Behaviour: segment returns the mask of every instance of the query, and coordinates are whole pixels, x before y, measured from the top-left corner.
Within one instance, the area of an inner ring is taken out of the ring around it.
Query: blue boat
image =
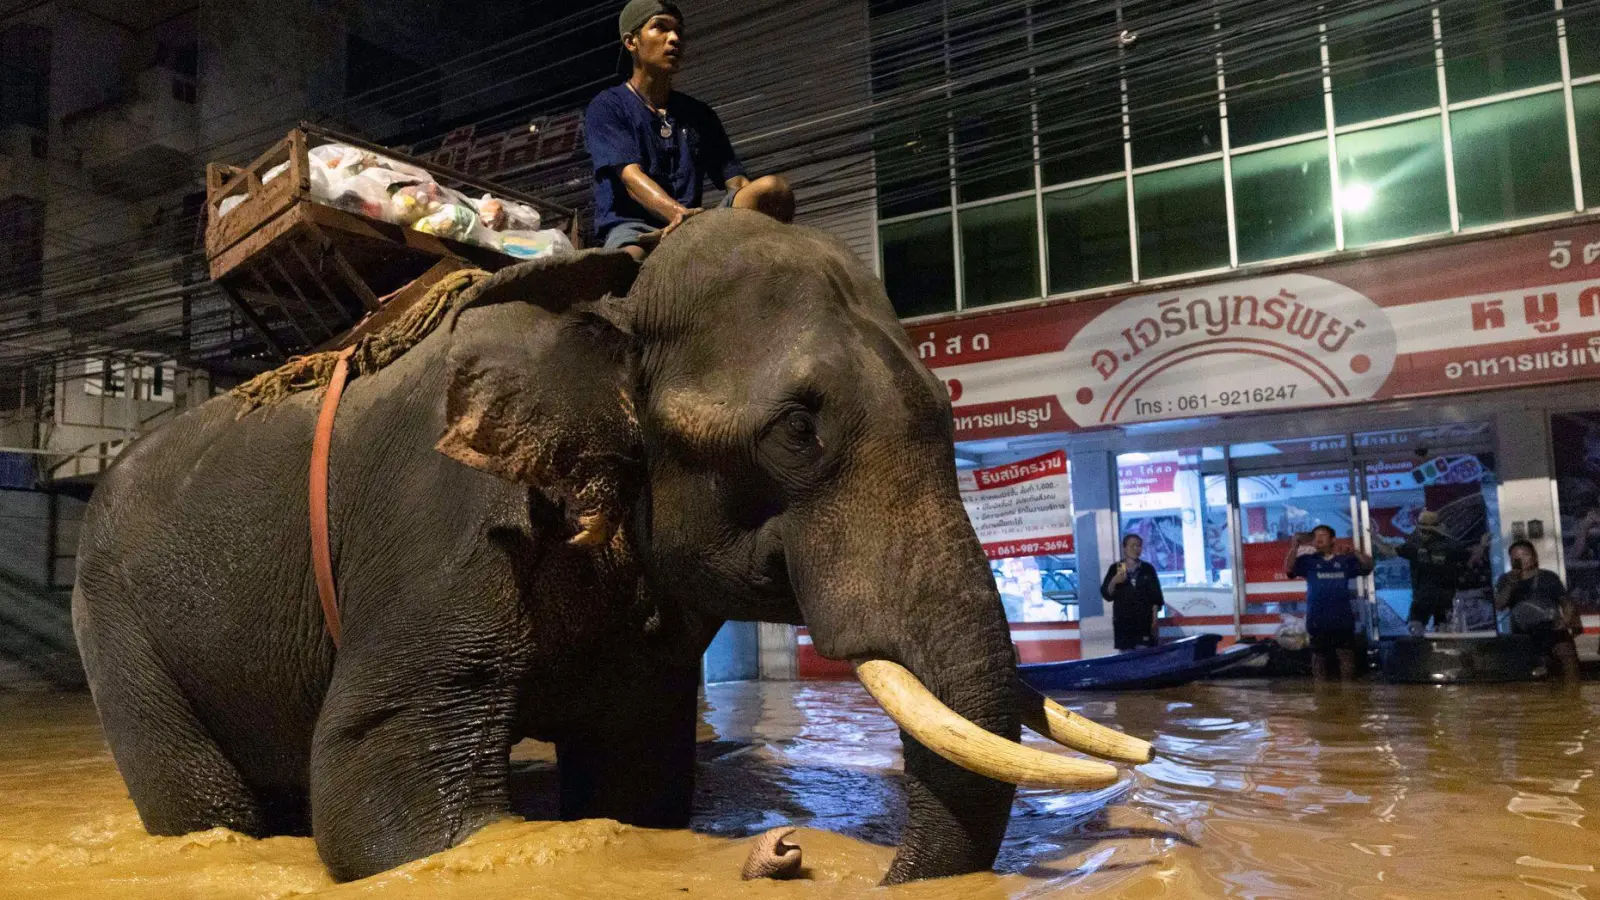
[[[1114,655],[1073,661],[1019,665],[1018,672],[1023,681],[1041,692],[1154,689],[1181,685],[1231,667],[1266,651],[1268,644],[1239,644],[1221,653],[1216,652],[1221,635],[1206,634],[1181,639],[1170,643]]]

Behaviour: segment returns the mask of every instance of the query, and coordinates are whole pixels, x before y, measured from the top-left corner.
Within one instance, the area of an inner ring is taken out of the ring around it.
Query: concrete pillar
[[[759,674],[762,681],[791,681],[797,679],[797,642],[795,626],[778,623],[759,623]]]
[[[1110,608],[1099,594],[1100,578],[1120,554],[1114,502],[1116,469],[1114,453],[1103,450],[1074,451],[1069,459],[1074,517],[1074,535],[1078,568],[1081,654],[1085,658],[1115,653]]]
[[[1542,523],[1543,536],[1533,540],[1543,567],[1559,572],[1563,571],[1562,547],[1557,537],[1559,520],[1549,459],[1550,438],[1547,411],[1542,409],[1506,408],[1496,415],[1497,467],[1500,480],[1499,496],[1500,532],[1493,537],[1497,571],[1504,571],[1508,564],[1505,555],[1507,545],[1514,539],[1515,524],[1521,523],[1524,530],[1534,521]]]

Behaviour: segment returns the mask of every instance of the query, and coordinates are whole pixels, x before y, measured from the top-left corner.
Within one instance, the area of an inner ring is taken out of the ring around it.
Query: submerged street
[[[1110,790],[1084,795],[1022,791],[995,873],[915,884],[891,891],[906,898],[1391,897],[1423,898],[1600,897],[1600,788],[1595,777],[1600,737],[1600,683],[1569,690],[1547,684],[1434,688],[1359,684],[1314,692],[1309,682],[1256,680],[1198,684],[1159,692],[1066,696],[1072,709],[1154,741],[1159,757]],[[510,822],[490,827],[466,845],[363,881],[334,886],[308,838],[254,840],[220,830],[174,838],[152,838],[143,831],[105,746],[88,695],[8,695],[0,704],[0,884],[5,898],[474,897],[831,897],[868,895],[889,863],[899,826],[899,742],[895,728],[856,684],[848,682],[748,683],[709,686],[703,716],[699,797],[694,833],[642,831],[605,822]],[[753,835],[785,822],[799,825],[807,877],[795,883],[740,882],[738,874]],[[526,741],[513,752],[518,811],[532,818],[554,814],[556,779],[548,747]]]

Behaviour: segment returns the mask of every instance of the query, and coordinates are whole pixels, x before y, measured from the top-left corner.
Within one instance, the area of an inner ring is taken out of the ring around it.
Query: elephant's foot
[[[762,878],[785,879],[791,878],[798,874],[802,865],[802,851],[798,845],[784,840],[795,832],[794,827],[780,827],[769,830],[758,838],[743,867],[741,875],[745,881]]]

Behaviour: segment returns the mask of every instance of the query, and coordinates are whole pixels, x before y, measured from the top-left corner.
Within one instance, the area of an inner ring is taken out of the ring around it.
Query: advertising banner
[[[1151,421],[1284,410],[1600,378],[1600,223],[1568,228],[1418,249],[1262,276],[1081,302],[1067,302],[907,328],[913,346],[951,393],[957,441],[1068,431]]]
[[[1067,455],[1063,450],[997,467],[959,472],[961,495],[969,517],[989,559],[1045,555],[1070,554],[1074,551]]]

